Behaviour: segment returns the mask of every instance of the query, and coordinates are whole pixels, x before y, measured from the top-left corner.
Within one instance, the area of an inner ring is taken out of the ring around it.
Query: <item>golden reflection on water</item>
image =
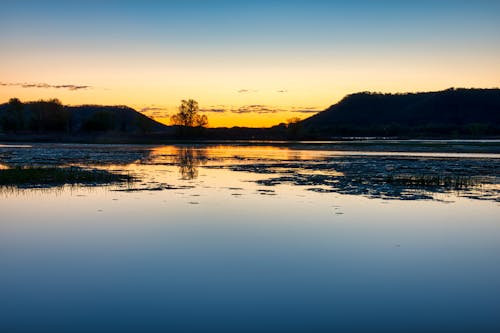
[[[383,198],[404,199],[431,199],[435,193],[459,191],[462,195],[473,198],[485,198],[498,201],[500,190],[493,166],[484,167],[485,158],[480,154],[474,154],[474,158],[469,158],[465,153],[460,160],[450,153],[435,153],[431,156],[414,153],[390,153],[356,152],[352,154],[346,152],[306,149],[283,146],[259,145],[215,145],[187,144],[185,145],[151,146],[126,145],[120,146],[99,147],[59,146],[55,145],[25,153],[22,157],[27,160],[42,160],[47,156],[63,156],[61,162],[86,168],[103,169],[117,173],[127,174],[136,178],[137,182],[133,184],[122,184],[125,190],[132,186],[137,190],[160,190],[186,186],[182,181],[193,182],[188,186],[202,186],[204,173],[217,171],[217,183],[228,183],[246,176],[251,181],[269,189],[281,186],[287,186],[325,193],[333,192]],[[13,189],[5,188],[3,193],[12,193]],[[53,163],[53,158],[49,158],[47,163]],[[0,164],[0,169],[6,168],[5,164]],[[496,163],[496,158],[489,163]]]
[[[233,158],[236,159],[261,159],[284,160],[300,160],[309,159],[313,156],[322,156],[326,152],[310,151],[304,151],[295,149],[291,149],[287,147],[269,146],[243,146],[217,145],[209,146],[194,145],[190,146],[165,146],[155,147],[151,149],[150,159],[154,161],[160,161],[162,157],[172,156],[182,154],[186,151],[195,156],[199,155],[201,159],[206,157],[212,160]]]
[[[154,147],[151,151],[147,161],[153,164],[172,163],[178,166],[181,179],[187,180],[191,180],[198,177],[198,168],[203,165],[206,165],[208,161],[217,162],[221,162],[227,164],[237,161],[242,162],[246,160],[264,159],[281,160],[299,160],[303,159],[303,153],[299,151],[286,148],[269,146],[247,146],[237,147],[231,146],[218,145],[205,147],[197,146],[168,146]]]

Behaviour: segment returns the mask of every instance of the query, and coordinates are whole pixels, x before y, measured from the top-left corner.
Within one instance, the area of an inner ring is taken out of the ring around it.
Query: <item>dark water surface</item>
[[[370,146],[344,143],[339,150],[335,143],[280,145],[176,145],[168,146],[102,145],[0,145],[0,168],[36,166],[75,166],[131,175],[136,181],[106,186],[38,184],[0,187],[0,332],[414,332],[499,332],[500,328],[500,142],[391,143],[389,147],[377,142]]]

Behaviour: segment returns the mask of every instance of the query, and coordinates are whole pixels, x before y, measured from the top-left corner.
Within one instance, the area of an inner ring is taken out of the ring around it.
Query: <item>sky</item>
[[[500,0],[449,1],[445,0],[395,1],[315,1],[260,1],[189,0],[179,1],[93,1],[23,1],[1,0],[0,5],[0,104],[15,96],[23,101],[56,98],[69,105],[90,104],[127,105],[166,124],[182,99],[192,98],[198,101],[201,109],[209,118],[209,126],[272,126],[293,117],[305,118],[336,103],[347,94],[363,91],[388,92],[434,91],[455,87],[475,87],[488,88],[500,86]]]

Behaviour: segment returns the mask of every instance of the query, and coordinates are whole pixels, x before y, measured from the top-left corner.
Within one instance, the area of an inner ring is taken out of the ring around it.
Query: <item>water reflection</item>
[[[183,180],[191,180],[197,178],[199,166],[209,169],[222,169],[234,172],[245,172],[260,176],[254,181],[258,184],[271,187],[285,184],[302,187],[317,192],[361,195],[372,198],[415,200],[422,199],[429,200],[436,199],[436,194],[452,194],[477,199],[500,201],[500,159],[477,158],[472,154],[464,154],[462,158],[447,154],[424,155],[400,153],[378,154],[369,153],[365,154],[358,152],[353,155],[342,153],[309,150],[305,151],[272,147],[239,147],[215,146],[209,147],[188,146],[163,148],[156,151],[156,155],[170,156],[179,169]],[[153,158],[152,163],[159,160]],[[270,176],[262,179],[262,175]]]
[[[127,165],[140,162],[142,160],[147,158],[151,151],[151,147],[132,145],[101,145],[79,144],[34,144],[30,146],[24,146],[8,145],[0,146],[0,163],[10,166],[35,166],[33,165],[48,166],[87,165]]]
[[[276,186],[284,184],[305,187],[309,190],[317,192],[330,192],[354,195],[361,195],[373,198],[414,200],[419,199],[434,199],[437,193],[452,193],[475,199],[486,199],[500,201],[500,159],[489,160],[469,158],[434,158],[370,156],[337,156],[303,162],[289,161],[283,162],[228,165],[224,167],[234,171],[269,175],[269,178],[256,180],[258,184],[269,186]]]
[[[500,243],[499,204],[486,193],[498,193],[500,159],[440,156],[365,156],[326,151],[273,148],[194,145],[162,146],[110,146],[107,151],[98,145],[96,154],[89,146],[37,146],[33,153],[9,149],[7,165],[45,161],[48,166],[107,161],[90,167],[134,175],[139,181],[118,192],[109,187],[66,186],[55,189],[10,189],[0,196],[0,268],[0,332],[99,332],[140,332],[144,331],[185,332],[406,332],[410,326],[416,332],[476,332],[480,329],[499,332],[500,286]],[[477,191],[477,201],[456,197]],[[397,199],[391,202],[369,198]],[[453,201],[445,205],[435,199]]]
[[[190,181],[198,178],[200,167],[209,170],[220,170],[218,177],[234,178],[238,172],[255,176],[251,181],[259,185],[269,187],[288,185],[314,192],[359,195],[371,198],[410,200],[435,200],[438,194],[446,194],[478,199],[500,201],[500,159],[478,154],[447,154],[389,153],[358,152],[350,154],[345,152],[290,149],[285,147],[259,146],[201,145],[145,146],[35,145],[27,148],[9,147],[0,147],[0,165],[73,165],[115,168],[114,172],[125,172],[124,166],[128,166],[128,172],[132,172],[139,181],[134,190],[162,190],[180,188],[181,184],[171,185],[176,181]],[[163,173],[165,167],[176,168],[181,179],[171,179]]]
[[[206,149],[195,149],[192,147],[181,147],[176,149],[176,153],[174,156],[174,161],[178,166],[181,179],[186,180],[190,180],[194,179],[198,177],[198,169],[200,165],[206,164],[208,158]]]

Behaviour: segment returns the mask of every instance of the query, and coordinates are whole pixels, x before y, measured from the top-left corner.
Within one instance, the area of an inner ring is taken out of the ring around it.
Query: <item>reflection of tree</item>
[[[179,167],[179,172],[183,180],[189,180],[194,179],[198,177],[198,167],[202,164],[206,164],[207,156],[206,149],[201,148],[187,147],[178,147],[177,150],[176,155],[174,155],[174,161]]]

